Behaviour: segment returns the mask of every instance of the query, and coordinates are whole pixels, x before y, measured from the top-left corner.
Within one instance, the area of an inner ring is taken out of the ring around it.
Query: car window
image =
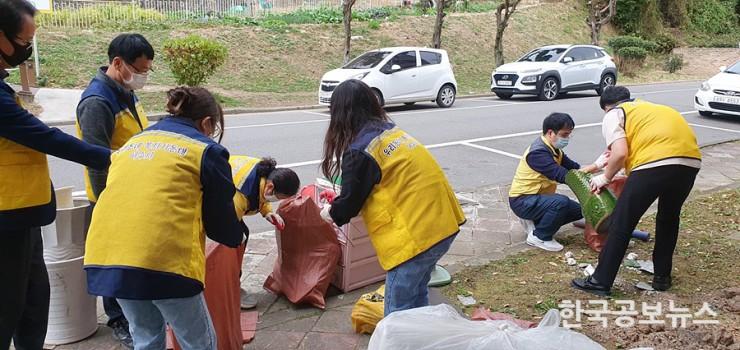
[[[740,61],[737,62],[725,70],[725,73],[734,74],[740,74]]]
[[[385,59],[391,52],[379,51],[375,51],[371,52],[368,52],[356,58],[342,68],[349,69],[368,69],[373,68]]]
[[[588,56],[587,49],[585,48],[574,48],[564,55],[566,56],[564,57],[571,57],[575,63],[576,62],[586,60]]]
[[[438,64],[440,64],[442,60],[442,56],[440,53],[425,51],[420,51],[420,55],[421,61],[422,66]]]
[[[389,73],[392,71],[391,68],[394,65],[399,65],[402,71],[403,70],[416,67],[416,51],[406,51],[398,54],[392,58],[388,62],[381,70],[384,73]]]
[[[523,57],[518,61],[522,62],[557,62],[561,56],[566,50],[565,48],[550,48],[546,49],[537,49],[529,53]]]

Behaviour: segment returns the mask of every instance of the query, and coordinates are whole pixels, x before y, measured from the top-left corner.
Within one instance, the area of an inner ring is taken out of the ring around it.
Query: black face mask
[[[18,66],[27,60],[31,56],[33,51],[32,44],[22,45],[18,44],[15,40],[10,40],[14,50],[13,54],[9,56],[4,53],[0,49],[0,54],[5,62],[10,66],[14,67]]]

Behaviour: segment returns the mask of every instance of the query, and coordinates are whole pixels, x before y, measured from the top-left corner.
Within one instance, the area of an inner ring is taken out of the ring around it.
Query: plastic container
[[[47,263],[55,262],[73,259],[84,255],[85,240],[90,221],[89,202],[83,199],[74,199],[70,196],[71,205],[64,207],[58,207],[55,221],[49,225],[45,226],[41,228],[44,247],[44,258]]]
[[[86,275],[83,269],[83,256],[72,259],[54,262],[46,262],[50,285],[50,299],[48,328],[45,343],[51,345],[57,345],[73,343],[84,339],[95,333],[98,327],[97,322],[96,301],[95,297],[88,294],[87,289]]]

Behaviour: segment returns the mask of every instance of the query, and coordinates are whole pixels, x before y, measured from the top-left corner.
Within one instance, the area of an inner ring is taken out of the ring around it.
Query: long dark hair
[[[168,102],[167,105],[167,111],[175,116],[192,120],[197,122],[206,117],[210,116],[215,123],[214,128],[218,134],[213,136],[217,136],[219,144],[223,136],[224,124],[223,112],[222,108],[214,96],[207,89],[196,87],[178,87],[167,91]]]
[[[338,176],[341,170],[342,155],[349,147],[361,129],[367,124],[373,122],[383,123],[390,120],[381,106],[377,97],[371,88],[360,80],[351,79],[339,84],[333,92],[330,105],[330,123],[325,136],[323,158],[321,169],[325,177],[332,180]]]

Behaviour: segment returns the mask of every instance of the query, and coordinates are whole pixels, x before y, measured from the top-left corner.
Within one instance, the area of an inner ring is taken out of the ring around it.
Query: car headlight
[[[350,78],[350,79],[354,79],[361,80],[369,74],[369,72],[365,72],[356,75]]]
[[[533,83],[537,82],[539,76],[537,75],[529,75],[531,76],[527,76],[522,79],[522,83]]]
[[[708,91],[712,89],[711,88],[708,82],[703,82],[700,87],[700,90],[704,91]]]

